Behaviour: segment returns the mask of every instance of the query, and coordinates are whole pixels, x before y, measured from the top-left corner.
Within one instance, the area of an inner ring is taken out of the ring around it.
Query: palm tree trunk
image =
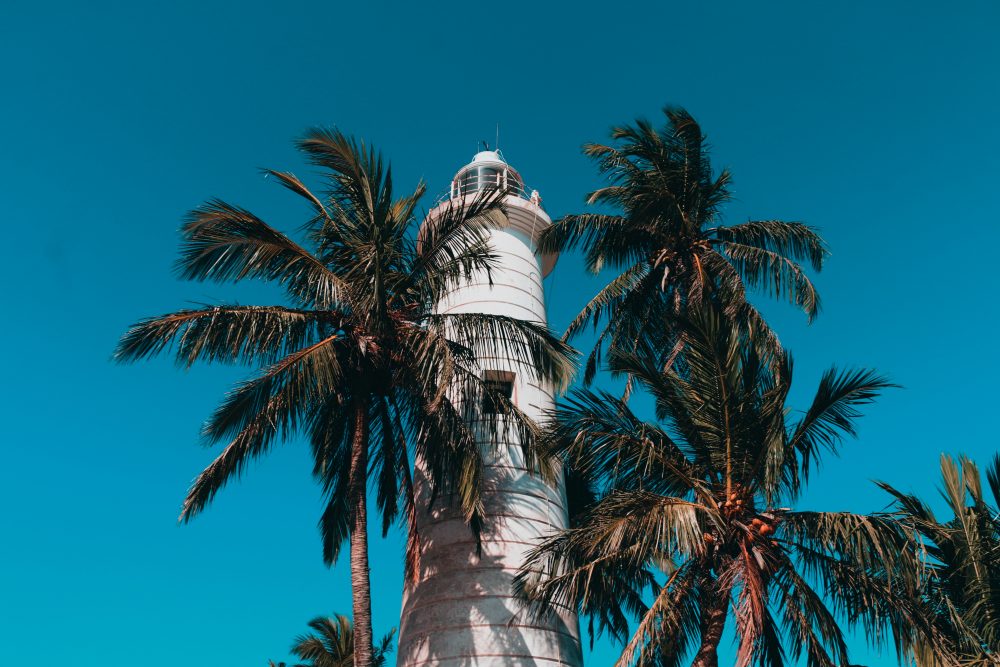
[[[719,591],[718,582],[714,577],[705,577],[702,587],[704,597],[701,607],[701,645],[692,663],[692,667],[718,667],[718,647],[721,641],[728,614],[729,590]]]
[[[373,660],[373,641],[369,560],[368,555],[367,508],[368,430],[367,407],[360,402],[355,408],[349,487],[353,517],[353,522],[350,538],[351,555],[350,559],[353,607],[354,663],[355,667],[371,667]]]

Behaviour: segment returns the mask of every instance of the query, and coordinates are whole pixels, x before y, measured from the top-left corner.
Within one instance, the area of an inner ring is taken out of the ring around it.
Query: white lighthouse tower
[[[561,484],[555,489],[526,471],[519,446],[502,444],[497,435],[485,433],[483,447],[488,454],[483,497],[489,519],[481,537],[481,553],[477,555],[476,540],[458,510],[436,504],[430,512],[425,505],[417,509],[421,546],[419,572],[404,592],[398,648],[398,667],[499,667],[503,666],[580,667],[582,663],[577,617],[569,610],[538,620],[522,613],[512,595],[511,583],[527,552],[544,535],[566,526],[565,492]],[[539,233],[551,223],[536,192],[527,192],[519,174],[494,151],[483,151],[458,172],[451,185],[450,200],[474,196],[481,189],[498,186],[506,191],[505,202],[508,224],[491,229],[491,243],[501,265],[491,272],[492,286],[485,277],[472,277],[438,304],[438,312],[475,312],[505,315],[542,323],[546,322],[542,278],[554,267],[555,255],[540,257],[535,248]],[[502,358],[488,363],[484,378],[508,392],[516,406],[534,419],[540,419],[553,402],[552,390],[511,362]],[[429,491],[418,464],[415,479],[418,502],[427,502]]]

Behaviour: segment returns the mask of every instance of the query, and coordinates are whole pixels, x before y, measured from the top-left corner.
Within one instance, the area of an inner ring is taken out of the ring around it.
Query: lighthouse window
[[[511,193],[524,197],[524,186],[518,174],[514,171],[502,165],[492,166],[484,166],[470,165],[456,176],[453,188],[452,196],[471,194],[489,188],[502,188]]]
[[[486,167],[481,167],[479,170],[479,175],[480,181],[483,186],[494,186],[498,184],[498,180],[497,176],[499,172],[495,169]]]
[[[459,186],[462,194],[472,193],[488,187],[495,187],[499,185],[498,176],[499,172],[497,169],[488,167],[472,167],[460,176],[460,182]]]
[[[506,406],[499,398],[501,397],[512,403],[513,397],[513,378],[506,374],[502,375],[497,375],[484,377],[484,389],[482,407],[483,414],[503,414],[507,412]]]

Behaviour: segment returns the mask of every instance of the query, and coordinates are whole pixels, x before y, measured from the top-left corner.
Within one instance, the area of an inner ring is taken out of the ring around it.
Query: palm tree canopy
[[[607,205],[614,213],[587,213],[565,216],[544,232],[540,244],[543,251],[560,251],[581,246],[588,269],[595,273],[609,267],[619,274],[584,307],[565,332],[569,340],[589,326],[601,332],[586,367],[587,382],[594,377],[603,346],[631,350],[646,329],[667,326],[691,304],[712,297],[758,329],[767,329],[756,310],[745,301],[744,284],[789,299],[813,318],[820,309],[819,295],[800,263],[805,262],[818,272],[828,252],[817,232],[806,224],[776,220],[751,221],[733,226],[721,226],[721,207],[731,198],[729,170],[713,173],[705,137],[696,120],[683,109],[667,107],[665,126],[658,129],[644,119],[611,130],[614,145],[586,144],[583,152],[594,160],[610,184],[589,194],[587,204]]]
[[[292,654],[303,661],[292,667],[355,667],[354,634],[352,622],[347,616],[336,614],[330,617],[316,617],[309,622],[308,627],[313,631],[296,637],[291,649]],[[383,637],[373,652],[372,667],[384,667],[388,655],[392,649],[392,641],[395,634],[395,628]],[[285,667],[286,663],[269,661],[269,667]]]
[[[964,457],[941,456],[941,493],[950,516],[946,521],[936,517],[929,504],[914,495],[902,492],[884,482],[878,484],[893,496],[897,519],[910,529],[916,546],[927,555],[927,571],[920,594],[928,602],[932,612],[934,634],[919,633],[920,628],[901,627],[898,631],[905,641],[907,652],[919,667],[939,667],[947,665],[1000,665],[1000,509],[1000,454],[994,456],[987,470],[986,479],[992,505],[984,492],[981,475],[975,463]]]
[[[917,623],[918,610],[892,601],[893,593],[916,585],[902,576],[889,587],[878,572],[915,572],[916,555],[903,530],[889,516],[797,511],[790,508],[825,455],[838,453],[843,436],[854,435],[861,408],[892,384],[871,370],[829,371],[822,377],[811,405],[799,418],[792,418],[785,404],[792,377],[790,356],[779,350],[768,360],[742,327],[716,308],[692,311],[682,324],[687,347],[683,359],[664,368],[662,351],[612,352],[611,369],[632,375],[655,400],[656,422],[643,421],[624,401],[604,392],[578,389],[555,408],[546,445],[571,469],[570,500],[578,505],[569,528],[553,536],[532,552],[515,585],[534,613],[544,613],[554,605],[570,605],[590,617],[590,634],[606,632],[627,643],[618,665],[678,665],[695,650],[694,665],[717,665],[716,649],[731,609],[739,645],[737,664],[780,665],[805,655],[811,665],[846,665],[847,649],[836,612],[866,626],[875,642],[884,641],[885,616],[890,612]],[[638,626],[630,632],[631,617],[638,618]]]
[[[182,367],[198,361],[259,365],[262,372],[232,389],[202,429],[209,443],[226,442],[223,452],[194,480],[180,515],[185,522],[203,510],[221,488],[279,441],[301,432],[311,444],[315,472],[329,501],[320,521],[326,561],[334,562],[352,524],[351,483],[366,473],[372,480],[385,531],[404,509],[410,514],[410,479],[413,456],[423,457],[438,493],[457,494],[468,519],[474,526],[482,514],[479,492],[482,453],[462,416],[478,395],[487,391],[478,359],[499,346],[527,372],[562,387],[573,372],[572,350],[540,324],[500,316],[435,313],[435,304],[458,281],[475,272],[489,272],[497,260],[489,244],[487,226],[503,224],[503,191],[487,190],[474,199],[446,204],[416,238],[417,206],[425,191],[423,184],[402,196],[395,196],[391,169],[377,151],[332,129],[310,131],[297,145],[324,174],[324,189],[315,193],[291,172],[266,172],[307,204],[302,245],[245,209],[215,199],[193,211],[185,224],[178,273],[187,280],[225,282],[253,279],[269,281],[283,287],[289,304],[264,306],[211,305],[142,320],[124,335],[114,355],[119,362],[131,362],[172,350]],[[505,418],[516,423],[524,444],[534,435],[534,426],[512,405],[506,405]],[[360,438],[366,445],[360,472],[353,470],[352,442]]]
[[[345,616],[337,614],[331,617],[317,617],[311,620],[308,625],[313,632],[297,637],[291,649],[292,653],[303,661],[293,667],[355,667],[354,648],[354,635],[351,620]],[[388,654],[391,650],[395,629],[383,636],[374,652],[372,667],[384,667]]]

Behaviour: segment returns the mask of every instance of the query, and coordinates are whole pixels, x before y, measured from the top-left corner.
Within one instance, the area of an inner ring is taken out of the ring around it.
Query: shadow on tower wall
[[[538,667],[577,667],[582,663],[576,615],[565,611],[536,620],[521,612],[510,585],[527,552],[539,537],[561,526],[561,495],[536,478],[527,478],[525,470],[494,464],[483,496],[489,518],[482,534],[482,555],[477,555],[476,542],[459,510],[439,500],[434,507],[418,513],[421,561],[417,581],[405,590],[397,664],[401,667],[440,665],[444,667],[475,667],[507,665]],[[427,492],[426,482],[417,472],[418,499]]]

